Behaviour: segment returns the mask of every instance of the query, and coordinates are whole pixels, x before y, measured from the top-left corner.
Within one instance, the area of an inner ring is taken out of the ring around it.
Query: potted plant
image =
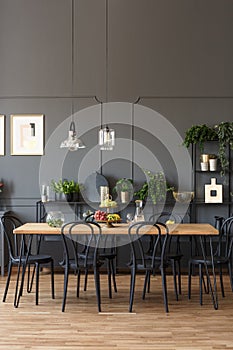
[[[117,194],[120,195],[121,201],[123,203],[128,203],[130,200],[132,196],[133,192],[133,181],[132,179],[124,178],[120,178],[116,183],[114,189],[113,187],[113,192],[119,193]]]
[[[221,122],[221,123],[215,126],[214,129],[217,135],[218,140],[219,144],[218,157],[220,162],[221,168],[221,176],[225,176],[225,173],[229,165],[229,161],[226,152],[226,150],[228,146],[228,144],[233,151],[233,122]]]
[[[185,134],[185,138],[182,144],[188,148],[192,144],[198,144],[201,152],[205,151],[204,150],[204,143],[207,141],[211,141],[215,140],[218,141],[219,146],[218,148],[218,152],[217,156],[219,160],[221,169],[221,176],[225,176],[225,173],[229,165],[229,161],[226,152],[228,144],[233,151],[233,122],[221,122],[220,124],[213,126],[215,127],[210,127],[205,124],[201,125],[195,125],[188,129]]]
[[[55,193],[56,194],[64,194],[68,202],[69,201],[76,201],[77,199],[77,197],[75,197],[75,193],[76,195],[79,193],[80,189],[79,183],[78,183],[73,180],[61,180],[61,179],[57,182],[56,183],[53,179],[51,182],[51,185],[53,190]]]
[[[192,144],[197,144],[199,147],[201,152],[203,153],[204,151],[204,143],[207,141],[217,140],[217,134],[215,130],[211,127],[210,127],[205,124],[201,124],[203,125],[194,125],[186,131],[185,136],[183,143],[183,145],[187,147],[187,148]]]
[[[144,170],[144,172],[147,176],[148,177],[148,181],[144,183],[140,189],[136,192],[134,194],[135,196],[144,201],[147,197],[150,198],[153,204],[157,204],[157,203],[165,200],[168,191],[172,191],[173,187],[169,186],[166,181],[164,173],[161,171],[154,173],[148,170]]]

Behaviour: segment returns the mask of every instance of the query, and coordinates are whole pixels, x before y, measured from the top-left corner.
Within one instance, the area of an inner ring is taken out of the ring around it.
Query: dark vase
[[[74,193],[68,193],[70,194],[66,194],[66,198],[67,202],[73,202],[74,200]]]

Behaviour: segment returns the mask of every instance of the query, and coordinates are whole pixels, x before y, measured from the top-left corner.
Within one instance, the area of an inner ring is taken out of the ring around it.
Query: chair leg
[[[12,263],[10,260],[8,267],[8,273],[5,289],[3,297],[3,300],[1,301],[5,302],[8,291],[9,286],[11,277],[12,267]]]
[[[203,299],[202,295],[203,297],[202,285],[203,281],[202,266],[203,265],[199,264],[199,291],[200,305],[204,304],[203,303]]]
[[[54,264],[52,259],[51,261],[51,287],[52,299],[55,299],[55,295],[54,280]]]
[[[161,268],[162,284],[163,292],[164,302],[165,312],[168,313],[169,311],[168,306],[167,291],[166,275],[165,269],[163,268]]]
[[[85,273],[84,284],[84,291],[88,290],[87,289],[87,285],[88,275],[88,269],[85,269]]]
[[[69,273],[69,269],[66,265],[64,273],[64,284],[63,297],[62,308],[62,312],[66,311],[65,310],[66,301],[67,293],[68,281]]]
[[[190,301],[191,297],[191,279],[193,270],[193,266],[191,265],[193,265],[190,261],[188,264],[188,298]]]
[[[228,263],[228,274],[229,272],[230,282],[232,291],[233,293],[233,282],[232,269],[232,265],[230,261]]]
[[[142,297],[143,301],[145,298],[146,291],[150,277],[150,271],[146,271],[143,290]]]
[[[223,281],[222,270],[222,266],[220,263],[219,268],[219,276],[221,289],[222,297],[225,297],[224,286]]]
[[[147,288],[147,293],[150,293],[150,285],[151,279],[151,275],[150,273],[148,277]]]
[[[109,294],[109,298],[112,299],[112,294],[111,279],[111,270],[110,261],[111,260],[107,259],[107,265],[108,281],[108,286]]]
[[[79,298],[80,286],[80,280],[81,274],[80,270],[78,270],[77,277],[77,287],[76,294],[77,298]]]
[[[112,259],[110,263],[111,267],[111,270],[113,282],[114,290],[116,293],[117,291],[116,279],[115,276],[116,278],[115,272],[114,263]]]
[[[177,281],[177,276],[176,267],[176,263],[174,259],[171,259],[170,261],[172,266],[173,278],[174,289],[176,298],[177,302],[178,300],[178,296]]]
[[[36,305],[38,305],[38,301],[39,289],[39,274],[40,266],[37,262],[36,264]]]
[[[181,265],[180,260],[177,261],[178,269],[178,290],[180,296],[182,294],[181,281]]]
[[[96,287],[96,294],[98,306],[98,312],[101,312],[101,302],[100,285],[100,279],[99,272],[98,268],[94,268],[95,285]]]
[[[135,283],[136,276],[136,272],[134,268],[131,269],[131,273],[130,290],[130,295],[129,308],[129,312],[132,312],[133,303],[134,299]]]

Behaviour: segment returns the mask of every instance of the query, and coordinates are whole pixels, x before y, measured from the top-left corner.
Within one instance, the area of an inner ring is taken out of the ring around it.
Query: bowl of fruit
[[[121,221],[120,215],[116,213],[108,213],[104,211],[98,210],[94,213],[94,218],[96,222],[100,223],[104,223],[108,226],[106,227],[114,227],[113,224]]]

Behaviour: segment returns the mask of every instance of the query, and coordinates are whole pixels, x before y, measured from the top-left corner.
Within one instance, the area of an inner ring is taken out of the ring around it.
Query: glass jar
[[[143,205],[143,201],[141,200],[137,200],[135,201],[136,207],[134,219],[134,222],[143,221],[144,221]]]
[[[62,212],[60,211],[49,211],[46,218],[46,222],[47,222],[49,226],[54,227],[61,227],[64,223],[64,216]]]

